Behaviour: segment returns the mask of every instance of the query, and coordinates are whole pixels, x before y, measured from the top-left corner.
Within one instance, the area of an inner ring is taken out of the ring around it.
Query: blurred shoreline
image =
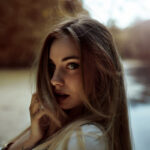
[[[150,103],[150,90],[149,92],[150,86],[150,78],[149,80],[150,72],[150,64],[149,62],[145,62],[137,60],[125,60],[124,62],[123,60],[123,64],[125,72],[126,84],[128,84],[127,87],[127,97],[130,103],[134,105],[136,105],[138,103]]]

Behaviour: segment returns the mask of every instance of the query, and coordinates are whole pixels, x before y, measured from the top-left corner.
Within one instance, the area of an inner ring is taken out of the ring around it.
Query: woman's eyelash
[[[50,60],[49,59],[48,66],[48,70],[50,77],[52,77],[54,72],[56,68],[55,64]],[[68,63],[66,68],[70,70],[74,70],[79,68],[80,66],[80,64],[73,62],[72,63]]]
[[[80,65],[77,63],[69,63],[67,66],[68,69],[73,70],[78,69]]]

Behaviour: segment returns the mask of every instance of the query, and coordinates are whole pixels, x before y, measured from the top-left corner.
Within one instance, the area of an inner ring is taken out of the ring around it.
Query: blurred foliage
[[[31,65],[40,51],[43,41],[49,32],[52,26],[56,24],[68,16],[75,16],[79,14],[89,15],[87,11],[83,7],[82,0],[31,0],[22,1],[18,0],[2,0],[0,3],[0,15],[1,13],[0,21],[0,67],[27,67]],[[137,22],[130,27],[124,29],[120,29],[116,26],[115,21],[110,19],[108,25],[109,28],[114,38],[120,54],[121,54],[122,58],[129,58],[145,60],[149,60],[150,56],[150,21],[141,22]]]
[[[87,11],[83,9],[82,2],[83,1],[77,0],[27,0],[23,1],[19,0],[0,0],[0,15],[1,13],[0,22],[0,67],[26,67],[30,66],[33,62],[36,56],[39,52],[44,39],[48,33],[51,27],[67,16],[75,16],[79,13],[88,15]]]
[[[125,29],[120,29],[116,26],[114,22],[109,27],[110,30],[113,36],[116,43],[116,45],[120,54],[121,54],[122,58],[127,59],[137,59],[143,61],[149,61],[150,57],[150,20],[147,21],[137,22],[131,26]]]

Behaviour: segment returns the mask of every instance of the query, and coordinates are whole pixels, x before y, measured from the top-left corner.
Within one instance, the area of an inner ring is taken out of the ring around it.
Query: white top
[[[103,132],[98,127],[93,124],[86,124],[81,126],[82,136],[78,136],[76,131],[72,134],[69,140],[68,147],[67,145],[68,150],[107,150],[107,148],[108,144],[105,136],[103,136]],[[83,143],[82,141],[83,145],[79,144],[79,137],[82,137]],[[57,150],[62,150],[62,149],[61,145],[60,145]]]

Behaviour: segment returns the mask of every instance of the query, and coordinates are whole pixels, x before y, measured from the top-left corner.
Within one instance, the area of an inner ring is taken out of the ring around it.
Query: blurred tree
[[[78,0],[42,0],[44,1],[38,0],[28,0],[24,1],[16,0],[5,0],[7,1],[2,0],[0,3],[0,15],[1,13],[0,22],[0,67],[27,67],[31,65],[36,56],[36,52],[37,54],[41,48],[41,44],[43,39],[45,38],[49,31],[52,26],[57,23],[63,18],[67,16],[74,16],[78,14],[78,13],[82,13],[88,15],[87,11],[83,9],[82,5],[82,1]]]
[[[149,61],[150,57],[150,20],[147,21],[137,22],[131,26],[127,28],[122,30],[120,29],[114,24],[111,26],[109,28],[114,38],[118,49],[120,54],[121,54],[122,58],[124,58],[129,59],[129,58],[142,60],[143,61]]]

